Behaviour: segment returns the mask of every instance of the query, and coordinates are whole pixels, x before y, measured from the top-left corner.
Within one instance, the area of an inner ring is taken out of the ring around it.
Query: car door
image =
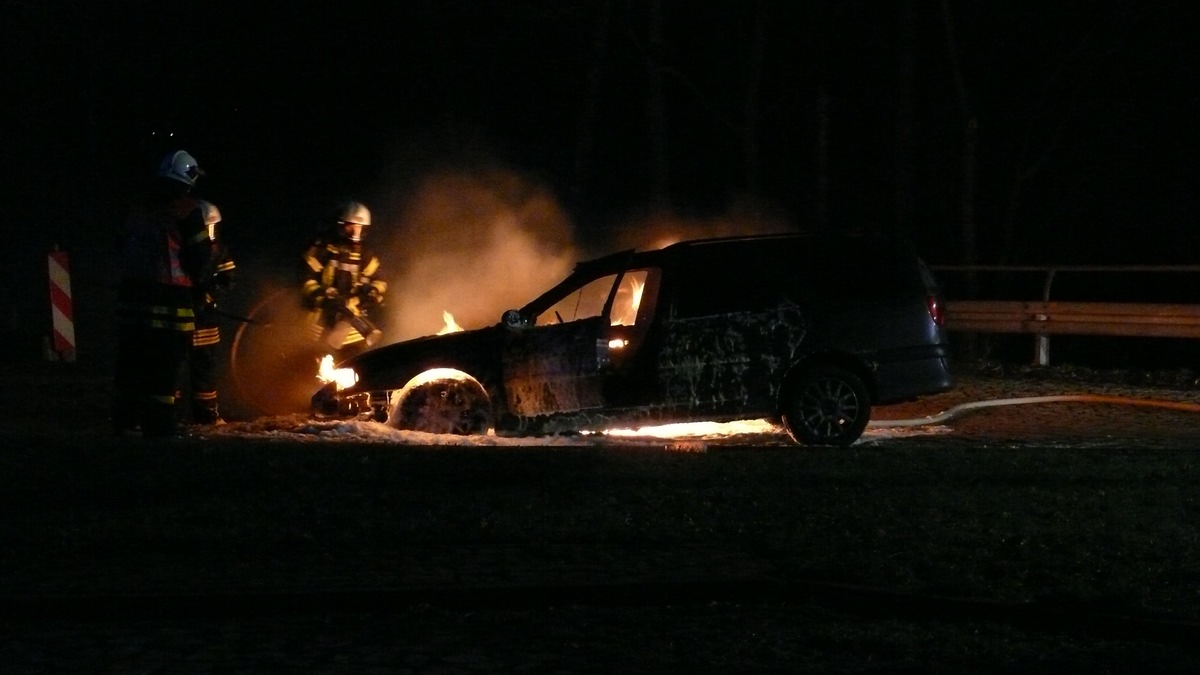
[[[615,272],[592,279],[580,279],[575,286],[560,287],[558,297],[532,316],[525,317],[526,322],[506,331],[502,349],[504,387],[510,411],[522,417],[597,408],[603,405],[603,370],[606,353],[608,314],[613,288],[620,274]]]
[[[783,280],[793,276],[794,257],[772,241],[752,245],[710,247],[694,252],[674,266],[662,302],[666,302],[656,349],[658,385],[664,407],[692,415],[732,415],[769,408],[777,396],[779,383],[806,335],[807,323],[803,309],[783,292]]]
[[[635,362],[634,358],[651,317],[652,301],[643,304],[643,292],[650,274],[649,270],[628,270],[618,267],[598,271],[593,275],[579,277],[574,284],[560,285],[554,295],[532,309],[522,325],[511,327],[506,332],[502,349],[505,392],[510,410],[521,417],[602,408],[609,404],[608,383],[614,376],[627,373]]]

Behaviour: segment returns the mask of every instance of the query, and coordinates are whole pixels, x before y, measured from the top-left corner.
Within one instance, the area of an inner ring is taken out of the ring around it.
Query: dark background
[[[406,194],[430,171],[500,171],[553,196],[565,216],[566,237],[582,251],[606,252],[649,217],[670,218],[700,234],[717,218],[728,227],[880,228],[911,235],[932,263],[990,262],[1015,264],[1192,263],[1196,246],[1196,150],[1195,24],[1184,2],[786,1],[735,2],[575,0],[517,2],[448,0],[389,3],[110,3],[3,0],[5,175],[3,215],[19,252],[5,271],[4,285],[21,289],[4,319],[7,331],[45,323],[44,252],[56,243],[71,251],[77,286],[102,286],[130,190],[166,150],[183,147],[208,171],[199,191],[222,206],[228,238],[247,268],[291,265],[321,217],[342,197],[364,198],[375,210],[377,240],[399,237]]]

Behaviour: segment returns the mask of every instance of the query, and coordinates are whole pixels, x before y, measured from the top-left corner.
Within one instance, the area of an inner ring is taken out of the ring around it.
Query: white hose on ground
[[[1193,412],[1200,412],[1200,404],[1170,401],[1142,399],[1113,396],[1091,395],[1052,395],[988,400],[962,403],[936,415],[918,418],[895,420],[873,420],[868,423],[868,428],[912,427],[943,423],[966,412],[977,409],[1002,406],[1042,403],[1076,402],[1129,405],[1160,408]]]

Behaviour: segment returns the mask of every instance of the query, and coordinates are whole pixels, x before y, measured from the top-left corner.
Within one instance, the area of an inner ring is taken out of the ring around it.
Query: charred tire
[[[871,409],[868,389],[860,378],[849,370],[834,365],[820,365],[805,370],[792,381],[782,404],[784,426],[795,441],[804,445],[849,446],[861,436],[870,419]]]
[[[491,408],[487,393],[474,381],[445,379],[428,382],[415,387],[403,394],[393,405],[388,417],[388,424],[400,429],[432,433],[466,435],[485,434],[490,426]]]

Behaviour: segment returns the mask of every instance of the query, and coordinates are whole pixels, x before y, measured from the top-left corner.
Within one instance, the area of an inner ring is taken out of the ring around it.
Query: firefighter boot
[[[196,392],[191,399],[191,413],[192,421],[196,424],[218,426],[225,424],[218,411],[218,399],[216,390],[206,392]]]

